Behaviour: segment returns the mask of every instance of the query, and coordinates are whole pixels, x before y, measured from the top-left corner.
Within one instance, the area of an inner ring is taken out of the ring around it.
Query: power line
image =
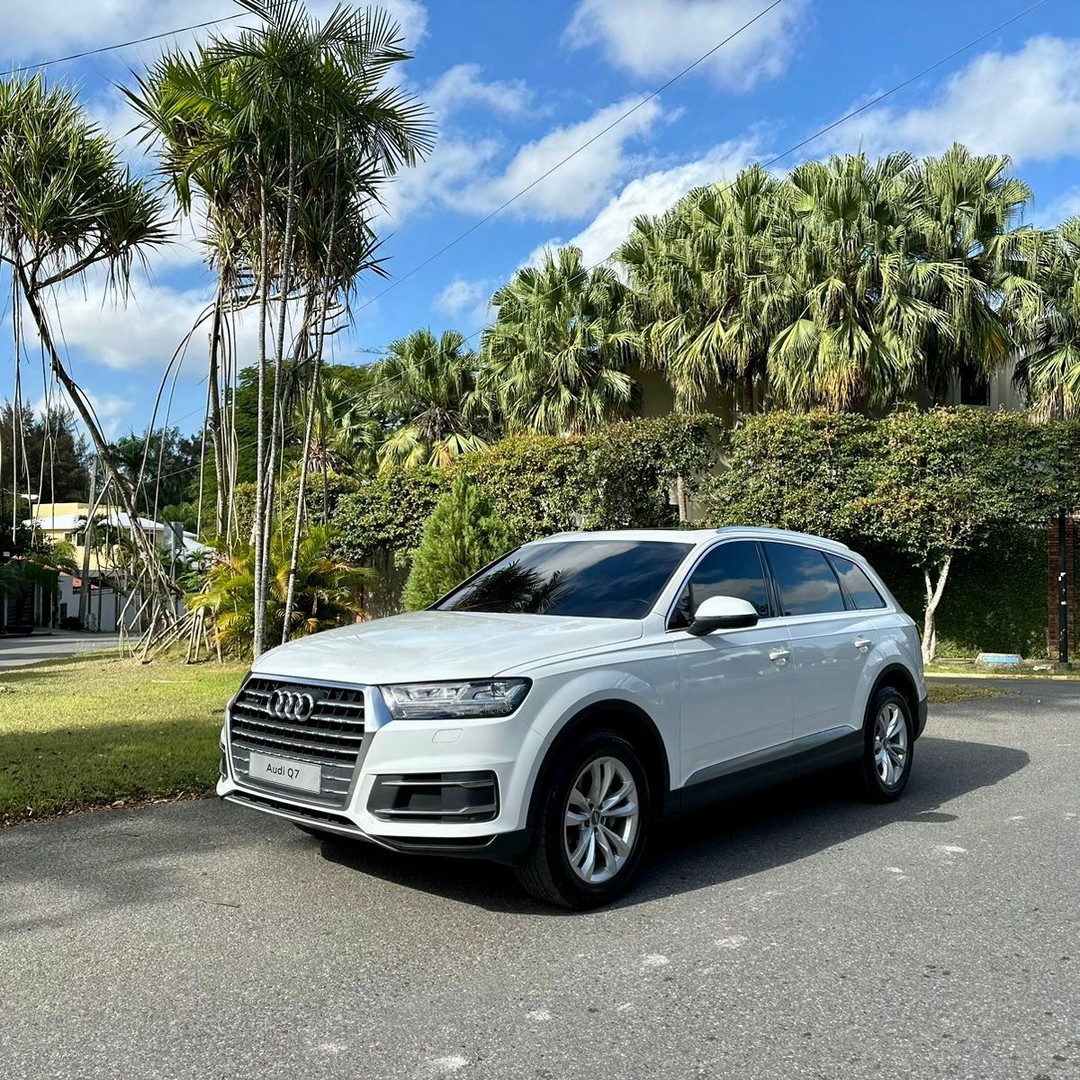
[[[206,28],[242,17],[242,12],[232,15],[148,36],[31,64],[15,67],[0,73],[0,79],[14,75],[109,52],[195,30]]]
[[[764,167],[769,167],[882,101],[892,96],[972,48],[1050,2],[1050,0],[1038,0],[1016,14],[946,55],[937,61],[878,95],[780,153],[762,163]],[[497,209],[481,220],[442,249],[415,267],[394,284],[399,284],[439,257],[444,252],[474,231],[497,214]],[[721,42],[651,95],[652,97],[717,51],[726,42]],[[159,480],[200,469],[201,463],[162,475]],[[515,199],[534,186],[560,166],[556,165],[519,192]],[[611,254],[586,268],[586,272],[596,268],[611,260]],[[360,310],[389,292],[395,286],[391,286],[361,306]],[[751,22],[756,21],[783,0],[777,0],[770,7],[763,10]],[[480,336],[484,327],[463,338],[467,341]],[[602,132],[573,152],[576,154],[601,136]],[[727,191],[734,187],[734,181],[723,186],[718,190]],[[650,98],[646,98],[634,108],[638,108]],[[245,445],[244,449],[251,449],[255,443]],[[362,398],[358,396],[353,402],[359,402]],[[617,120],[604,131],[621,121]],[[574,155],[569,155],[560,165]],[[508,200],[505,206],[514,200]],[[745,26],[735,33],[740,33]]]
[[[858,115],[909,86],[1039,8],[1050,2],[1050,0],[1039,0],[925,68],[883,92],[780,153],[761,163],[763,168],[768,168]],[[585,273],[598,268],[608,262],[614,257],[614,253],[585,268]],[[718,187],[718,194],[734,189],[736,181]],[[466,342],[476,338],[483,332],[483,327],[465,337]]]
[[[655,89],[606,126],[467,229],[381,291],[360,305],[355,311],[360,312],[377,301],[443,255],[495,217],[567,163],[708,59],[775,8],[785,0],[774,0],[770,4],[663,84]]]

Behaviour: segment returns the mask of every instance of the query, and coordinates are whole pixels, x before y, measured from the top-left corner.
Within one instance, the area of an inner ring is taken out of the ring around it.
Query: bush
[[[495,514],[519,544],[555,532],[582,529],[672,526],[679,520],[668,494],[677,476],[683,476],[688,494],[696,489],[699,477],[715,462],[717,421],[709,416],[674,415],[660,419],[628,421],[587,436],[559,437],[528,435],[505,439],[484,451],[467,455],[445,468],[387,469],[339,501],[333,521],[340,534],[338,553],[348,560],[372,564],[380,553],[406,563],[419,543],[424,523],[456,475],[464,475],[488,499]]]
[[[507,526],[493,514],[491,502],[462,472],[456,479],[451,489],[441,497],[424,527],[420,544],[415,553],[403,597],[404,607],[409,610],[420,610],[428,607],[462,581],[513,547],[515,543]]]
[[[337,533],[335,554],[344,560],[359,564],[371,564],[380,553],[396,556],[409,552],[419,544],[423,526],[442,494],[449,489],[452,478],[445,470],[425,467],[387,469],[362,482],[358,490],[339,499],[332,519]]]

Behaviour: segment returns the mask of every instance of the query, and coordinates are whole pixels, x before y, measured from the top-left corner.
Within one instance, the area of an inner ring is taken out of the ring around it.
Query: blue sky
[[[381,226],[391,282],[362,282],[353,331],[334,340],[338,362],[368,362],[387,342],[421,326],[478,331],[490,292],[547,244],[574,241],[592,264],[609,255],[637,213],[659,213],[692,186],[728,177],[748,162],[773,156],[1023,10],[1032,0],[908,0],[904,4],[858,0],[788,0],[443,256],[387,292],[382,292],[767,5],[767,0],[390,0],[415,56],[402,75],[436,115],[440,141],[429,161],[394,182]],[[775,165],[787,169],[805,157],[847,150],[937,152],[958,139],[978,151],[1007,153],[1036,193],[1033,220],[1048,224],[1080,209],[1080,4],[1051,0],[920,81]],[[156,259],[125,310],[103,306],[99,281],[57,297],[72,369],[93,400],[110,435],[145,426],[167,361],[209,296],[210,284],[188,227],[180,243]],[[0,14],[0,63],[5,69],[231,14],[228,0],[38,0],[33,4],[4,4]],[[137,169],[146,169],[125,133],[132,121],[115,86],[152,59],[167,40],[48,68],[49,80],[76,83],[89,111],[121,140]],[[200,427],[205,391],[203,337],[195,341],[175,384],[169,418],[187,432]],[[10,312],[0,322],[0,400],[11,394]],[[40,368],[35,362],[23,385],[28,400],[42,399]],[[325,15],[332,3],[312,0],[311,11]]]

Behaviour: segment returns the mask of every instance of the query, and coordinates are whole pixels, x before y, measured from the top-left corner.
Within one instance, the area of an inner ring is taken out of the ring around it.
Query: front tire
[[[647,776],[635,747],[619,733],[602,730],[590,732],[558,760],[541,793],[533,842],[517,872],[518,880],[529,893],[547,902],[572,909],[589,909],[610,903],[628,889],[644,855],[651,819],[651,795]]]
[[[868,705],[864,731],[864,748],[858,767],[858,777],[864,795],[869,801],[883,803],[894,801],[901,796],[910,778],[915,738],[910,706],[906,698],[893,687],[883,687],[876,692]]]

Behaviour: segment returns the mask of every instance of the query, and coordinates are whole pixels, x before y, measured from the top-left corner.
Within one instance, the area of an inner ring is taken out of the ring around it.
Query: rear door
[[[780,611],[790,635],[791,663],[795,686],[793,736],[795,741],[819,738],[839,737],[862,724],[863,675],[869,657],[878,643],[879,633],[870,612],[855,608],[830,557],[818,548],[790,543],[769,541],[762,544],[775,582]]]
[[[668,628],[678,660],[682,703],[682,783],[693,784],[714,780],[741,764],[755,765],[777,748],[786,748],[792,736],[794,702],[787,631],[775,617],[759,546],[755,541],[732,540],[710,549],[694,567],[669,619]],[[724,595],[746,599],[756,607],[761,621],[753,627],[695,636],[686,631],[693,613],[705,598]]]

